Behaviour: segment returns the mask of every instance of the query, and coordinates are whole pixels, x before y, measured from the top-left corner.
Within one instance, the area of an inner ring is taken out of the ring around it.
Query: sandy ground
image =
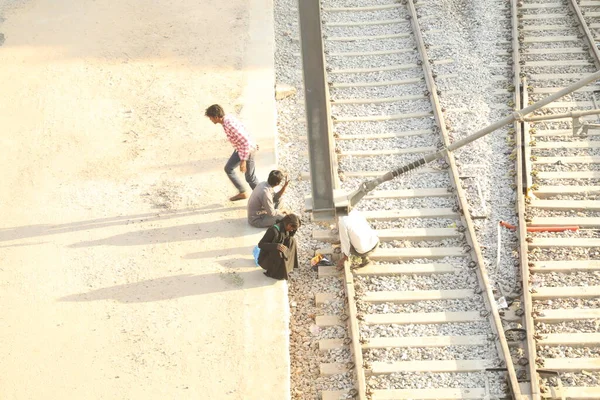
[[[261,143],[261,180],[273,163],[274,110],[272,96],[272,6],[268,0],[197,1],[89,0],[0,0],[0,142],[2,146],[0,194],[0,399],[284,399],[289,397],[287,332],[288,326],[286,284],[268,279],[254,265],[249,251],[263,233],[246,226],[244,204],[229,203],[227,197],[236,193],[221,169],[232,150],[220,129],[203,116],[203,108],[215,102],[239,112]]]

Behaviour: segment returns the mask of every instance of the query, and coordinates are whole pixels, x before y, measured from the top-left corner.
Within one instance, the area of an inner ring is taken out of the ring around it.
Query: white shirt
[[[338,222],[338,226],[341,243],[342,251],[344,255],[349,256],[351,244],[359,254],[363,254],[373,249],[380,240],[374,230],[372,229],[363,215],[359,211],[353,210],[347,216],[339,217]]]

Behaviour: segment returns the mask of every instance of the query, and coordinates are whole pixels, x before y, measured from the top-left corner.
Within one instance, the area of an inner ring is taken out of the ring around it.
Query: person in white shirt
[[[362,268],[371,265],[372,261],[367,257],[379,246],[379,239],[377,235],[365,218],[358,210],[352,210],[347,216],[339,217],[338,222],[338,227],[341,244],[342,253],[342,257],[337,265],[337,269],[343,269],[346,262],[348,262],[350,254],[361,258],[361,262],[355,268]]]

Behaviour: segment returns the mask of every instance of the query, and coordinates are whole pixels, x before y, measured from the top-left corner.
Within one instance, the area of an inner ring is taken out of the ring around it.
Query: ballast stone
[[[276,84],[275,91],[275,96],[276,100],[281,100],[294,95],[296,94],[297,90],[296,88],[290,85],[284,84]]]

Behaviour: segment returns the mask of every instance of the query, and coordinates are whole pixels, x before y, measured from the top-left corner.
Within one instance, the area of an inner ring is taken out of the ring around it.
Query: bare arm
[[[284,194],[290,181],[289,180],[287,176],[286,175],[286,180],[280,191],[274,195],[274,201],[278,201]]]
[[[264,195],[263,195],[261,200],[261,204],[267,215],[277,217],[282,217],[284,214],[280,211],[276,209],[275,208],[274,201],[273,197],[269,193],[265,191]]]

